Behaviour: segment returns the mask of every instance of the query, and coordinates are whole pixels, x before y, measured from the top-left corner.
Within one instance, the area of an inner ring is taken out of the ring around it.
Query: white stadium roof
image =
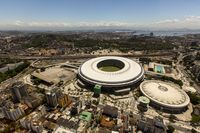
[[[137,82],[142,79],[143,79],[144,71],[142,67],[136,62],[130,59],[122,57],[110,56],[103,56],[105,57],[100,57],[91,59],[85,62],[79,69],[79,76],[84,80],[93,84],[99,84],[105,86],[114,86],[112,87],[118,86],[122,86],[132,84]],[[97,65],[101,62],[106,60],[115,61],[117,61],[125,66],[119,70],[114,72],[108,72],[100,70]]]
[[[185,107],[189,104],[190,100],[188,96],[179,86],[169,82],[165,82],[157,80],[146,80],[140,84],[140,89],[142,93],[152,101],[162,106],[168,107],[171,108],[180,108]]]

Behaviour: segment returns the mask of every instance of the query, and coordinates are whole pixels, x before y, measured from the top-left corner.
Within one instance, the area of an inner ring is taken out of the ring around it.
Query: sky
[[[0,30],[56,30],[85,29],[110,28],[145,29],[156,29],[160,30],[163,29],[167,30],[174,29],[200,29],[200,0],[0,0]]]

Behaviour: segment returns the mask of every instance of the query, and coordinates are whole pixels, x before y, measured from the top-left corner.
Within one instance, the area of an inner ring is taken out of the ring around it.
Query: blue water
[[[200,34],[200,31],[136,31],[135,35],[147,34],[151,34],[149,33],[153,32],[154,36],[182,36],[188,34]]]
[[[157,72],[164,73],[163,71],[163,67],[161,66],[156,66],[156,70]]]

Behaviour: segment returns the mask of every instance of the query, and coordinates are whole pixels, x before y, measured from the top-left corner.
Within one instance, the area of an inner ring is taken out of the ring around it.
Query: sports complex
[[[144,75],[144,71],[142,66],[136,62],[130,59],[122,57],[112,56],[102,56],[104,57],[99,57],[91,59],[85,62],[79,67],[78,72],[78,76],[80,80],[89,85],[94,85],[92,86],[98,85],[102,86],[102,89],[109,89],[109,91],[114,91],[116,94],[119,93],[129,92],[133,87],[134,86],[142,80],[143,80]]]
[[[190,102],[189,96],[177,85],[173,84],[175,83],[161,81],[157,80],[147,80],[143,82],[142,82],[140,86],[140,90],[143,94],[145,96],[150,99],[151,103],[150,104],[156,108],[157,108],[163,111],[176,113],[181,112],[186,110],[188,105]]]

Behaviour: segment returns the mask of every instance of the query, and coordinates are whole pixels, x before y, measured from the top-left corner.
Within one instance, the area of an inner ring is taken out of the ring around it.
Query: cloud
[[[177,19],[167,19],[165,20],[160,21],[153,23],[156,24],[163,24],[172,23],[176,23],[180,21]]]
[[[32,27],[66,27],[71,25],[69,23],[61,22],[29,22],[31,23],[26,23],[27,26]]]
[[[114,21],[110,22],[101,21],[99,22],[81,22],[77,24],[77,26],[84,27],[125,27],[133,25],[134,24],[123,22]]]
[[[153,23],[149,25],[149,27],[157,29],[182,29],[180,28],[184,29],[182,28],[191,29],[200,29],[200,16],[188,16],[190,17],[186,17],[182,19],[169,19],[156,22]]]
[[[37,21],[31,22],[27,22],[18,20],[14,22],[8,23],[0,23],[0,29],[14,29],[21,30],[25,29],[26,30],[44,30],[42,29],[49,30],[57,30],[76,29],[81,29],[106,28],[121,28],[140,29],[144,29],[161,30],[165,30],[182,29],[186,28],[187,29],[200,29],[200,16],[191,16],[181,19],[169,19],[151,22],[152,23],[143,23],[145,22],[138,23],[130,22],[112,21],[108,21],[88,22],[77,22],[73,23],[67,22],[41,22]]]
[[[185,17],[185,21],[190,22],[197,22],[195,21],[200,22],[200,16],[191,16],[186,18]]]
[[[14,22],[14,25],[19,26],[23,26],[24,24],[25,23],[19,20],[18,20]]]
[[[58,30],[75,29],[89,29],[112,28],[127,28],[135,25],[132,23],[123,22],[113,21],[109,21],[89,22],[68,23],[68,22],[33,22],[25,22],[18,20],[12,23],[1,24],[0,22],[0,29],[8,29],[25,30]]]

